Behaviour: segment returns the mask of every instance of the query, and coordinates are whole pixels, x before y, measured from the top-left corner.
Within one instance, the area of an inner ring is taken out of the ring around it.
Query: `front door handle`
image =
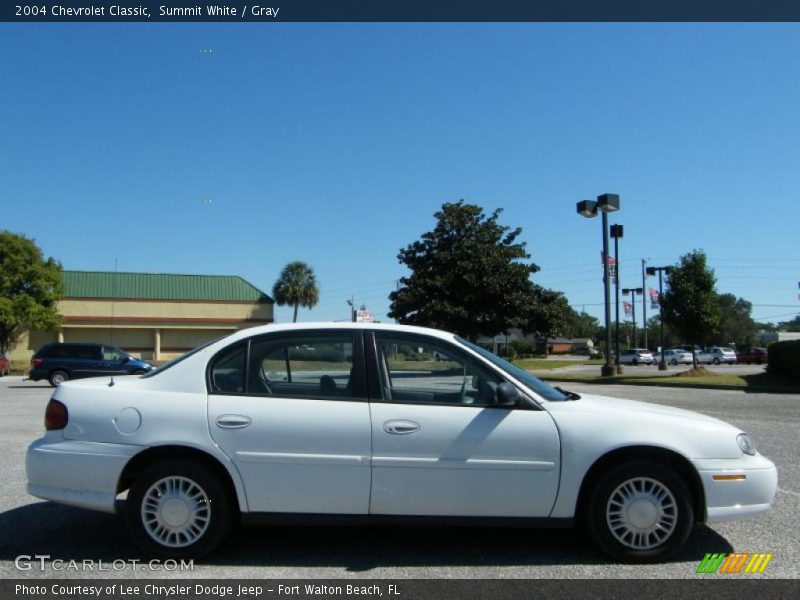
[[[248,417],[240,415],[222,415],[215,420],[218,427],[228,429],[238,429],[248,427],[251,423],[251,419]]]
[[[384,423],[383,429],[387,433],[397,435],[403,435],[413,433],[420,429],[420,425],[416,422],[405,420],[392,420]]]

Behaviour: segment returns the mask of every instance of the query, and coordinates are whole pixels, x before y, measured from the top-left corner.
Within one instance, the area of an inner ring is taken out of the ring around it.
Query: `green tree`
[[[713,271],[708,267],[705,253],[701,250],[695,250],[681,257],[679,264],[671,269],[667,276],[669,288],[660,299],[665,322],[672,331],[688,343],[706,346],[720,326],[721,311],[715,286],[716,280]],[[696,357],[693,350],[693,358],[696,365]]]
[[[800,314],[793,319],[789,321],[779,322],[777,326],[777,331],[788,332],[800,332]]]
[[[521,228],[512,229],[498,223],[501,208],[486,217],[481,206],[461,202],[445,203],[434,216],[438,222],[433,230],[422,234],[421,239],[400,250],[398,258],[412,273],[400,280],[400,288],[390,294],[390,316],[402,323],[450,330],[472,340],[481,335],[494,335],[515,327],[524,328],[530,319],[536,298],[529,276],[539,270],[536,265],[527,261],[530,257],[525,248],[526,243],[517,241]]]
[[[744,348],[754,345],[757,332],[757,326],[751,317],[752,303],[742,298],[738,298],[732,294],[726,293],[718,296],[718,301],[720,308],[720,321],[718,330],[712,338],[711,342],[720,345],[733,345],[738,348]]]
[[[0,234],[0,353],[6,352],[24,329],[52,330],[58,328],[62,321],[56,306],[63,293],[63,287],[60,263],[51,257],[46,259],[33,240],[21,235],[4,230]]]
[[[289,305],[294,307],[293,322],[297,321],[298,307],[312,308],[319,303],[319,292],[315,274],[312,268],[302,261],[294,261],[286,265],[281,272],[279,278],[273,286],[273,295],[276,302],[279,306]]]
[[[569,306],[564,318],[563,336],[574,338],[589,338],[597,341],[600,327],[598,319],[591,315],[585,312],[577,312]]]
[[[529,308],[526,321],[522,327],[524,333],[534,333],[544,338],[545,357],[548,353],[547,338],[562,335],[565,327],[570,308],[567,300],[561,292],[550,290],[536,284],[532,284],[532,301]]]

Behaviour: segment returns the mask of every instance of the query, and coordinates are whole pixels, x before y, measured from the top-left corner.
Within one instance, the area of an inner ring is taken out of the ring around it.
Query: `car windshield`
[[[159,374],[163,372],[200,351],[209,346],[226,337],[226,335],[214,339],[204,344],[202,344],[179,356],[142,376],[142,378],[148,378]]]
[[[550,386],[529,373],[518,367],[499,357],[495,354],[477,345],[458,337],[457,341],[467,347],[476,352],[500,369],[523,383],[545,399],[551,401],[565,401],[569,399],[566,395]]]

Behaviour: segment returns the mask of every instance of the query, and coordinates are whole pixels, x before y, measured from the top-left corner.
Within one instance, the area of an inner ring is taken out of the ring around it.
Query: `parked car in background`
[[[620,364],[629,364],[635,366],[640,364],[651,365],[655,363],[655,359],[652,353],[646,349],[629,349],[620,353],[619,360]]]
[[[686,364],[692,364],[693,360],[691,352],[677,348],[664,349],[664,359],[666,363],[671,365]],[[660,361],[660,354],[657,355]]]
[[[71,381],[56,387],[45,411],[45,435],[28,446],[26,464],[29,494],[59,503],[114,513],[125,490],[125,520],[132,538],[145,554],[174,558],[203,556],[217,547],[237,523],[291,522],[366,523],[468,523],[570,526],[581,522],[601,549],[618,561],[661,562],[681,549],[698,523],[752,517],[770,508],[778,485],[775,464],[759,454],[747,433],[715,418],[667,406],[558,390],[488,351],[453,334],[430,329],[375,323],[272,324],[238,331],[195,350],[142,377],[119,377],[113,387],[104,380]],[[417,361],[411,372],[403,356],[437,352],[443,359]],[[42,524],[56,540],[64,520],[51,518]]]
[[[602,358],[602,354],[595,346],[590,348],[579,348],[574,350],[572,354],[583,356],[587,356],[591,358]]]
[[[109,345],[89,343],[50,343],[39,349],[32,358],[32,367],[27,376],[33,381],[46,380],[54,387],[68,380],[107,375],[141,375],[149,372],[155,368],[145,361],[133,357],[121,349]]]
[[[762,348],[754,347],[755,348],[750,348],[741,352],[736,352],[737,363],[756,364],[766,364],[768,361],[768,352],[766,348]]]
[[[705,364],[713,364],[718,365],[724,363],[732,365],[736,363],[737,361],[736,353],[730,348],[726,347],[711,347],[701,352],[697,356],[698,363]]]
[[[10,362],[7,356],[0,354],[0,377],[8,375],[10,370]]]

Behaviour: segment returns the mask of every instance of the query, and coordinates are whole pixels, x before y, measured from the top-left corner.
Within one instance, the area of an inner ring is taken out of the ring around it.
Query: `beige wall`
[[[66,320],[61,333],[65,342],[89,342],[113,344],[147,360],[154,360],[156,330],[160,331],[161,360],[168,360],[198,345],[225,335],[233,331],[274,321],[272,304],[132,301],[118,300],[113,303],[114,328],[110,328],[112,303],[107,300],[66,299],[59,302],[59,310]],[[13,369],[27,369],[34,352],[47,343],[58,341],[59,332],[25,331],[11,348],[9,354]]]
[[[246,319],[273,320],[273,304],[241,303],[170,302],[132,301],[118,300],[113,303],[113,315],[115,320],[128,317],[141,318],[190,318],[213,319]],[[88,317],[109,318],[112,314],[112,302],[108,300],[65,299],[59,302],[59,312],[67,317]]]

